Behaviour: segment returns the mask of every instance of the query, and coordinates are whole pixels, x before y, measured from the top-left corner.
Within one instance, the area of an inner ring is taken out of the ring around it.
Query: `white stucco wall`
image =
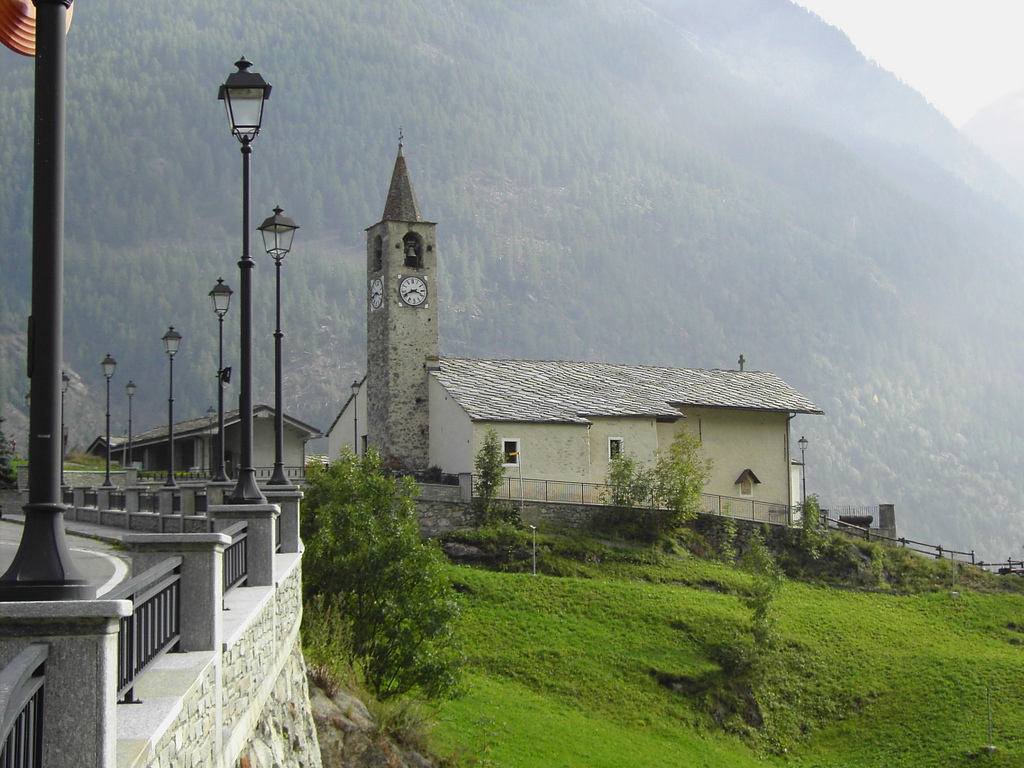
[[[687,428],[697,433],[701,440],[704,454],[714,462],[711,480],[705,489],[706,493],[732,497],[741,497],[741,488],[735,481],[745,469],[750,469],[761,482],[753,485],[753,494],[744,498],[765,501],[792,504],[789,435],[789,415],[784,413],[702,408],[687,408],[682,411],[687,418],[661,430],[661,450],[667,449],[678,429]]]
[[[429,377],[429,419],[430,441],[429,461],[431,466],[440,466],[444,472],[455,474],[473,471],[475,453],[473,425],[465,411],[433,377]]]
[[[357,452],[362,455],[363,439],[367,433],[367,418],[365,385],[355,398],[355,408],[353,408],[353,398],[349,399],[327,435],[328,439],[328,460],[332,461],[338,457],[344,448],[353,449],[353,440],[355,436],[355,430],[358,429]],[[357,423],[353,424],[353,414],[356,418]]]
[[[589,477],[585,482],[598,483],[605,483],[609,458],[609,441],[613,438],[622,439],[625,453],[634,457],[649,466],[653,466],[658,448],[658,431],[654,419],[647,417],[621,418],[600,418],[594,417],[589,432],[590,466]]]

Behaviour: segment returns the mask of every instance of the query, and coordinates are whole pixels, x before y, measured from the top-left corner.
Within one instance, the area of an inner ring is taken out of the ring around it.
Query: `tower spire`
[[[417,222],[421,220],[418,206],[406,163],[403,153],[403,133],[400,128],[399,145],[391,181],[385,204],[382,220]]]

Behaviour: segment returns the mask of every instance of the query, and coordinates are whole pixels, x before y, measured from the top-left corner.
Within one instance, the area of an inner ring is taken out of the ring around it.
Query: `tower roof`
[[[382,220],[401,221],[420,221],[420,213],[400,142],[389,190],[385,204]]]

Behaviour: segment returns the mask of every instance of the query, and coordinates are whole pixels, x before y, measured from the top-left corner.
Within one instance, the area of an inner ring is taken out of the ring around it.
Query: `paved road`
[[[97,587],[97,594],[101,596],[118,584],[128,578],[130,572],[129,565],[123,554],[108,543],[90,538],[68,534],[67,541],[79,569],[84,572],[90,583]],[[19,524],[0,520],[0,573],[5,572],[13,559],[22,535],[23,526]]]

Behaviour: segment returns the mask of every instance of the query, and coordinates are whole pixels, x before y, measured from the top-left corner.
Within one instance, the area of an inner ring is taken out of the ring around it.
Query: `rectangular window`
[[[520,466],[520,447],[518,439],[503,439],[502,444],[505,461],[504,466]]]
[[[624,440],[620,437],[610,437],[608,443],[608,456],[609,460],[613,460],[622,454],[624,449]]]

